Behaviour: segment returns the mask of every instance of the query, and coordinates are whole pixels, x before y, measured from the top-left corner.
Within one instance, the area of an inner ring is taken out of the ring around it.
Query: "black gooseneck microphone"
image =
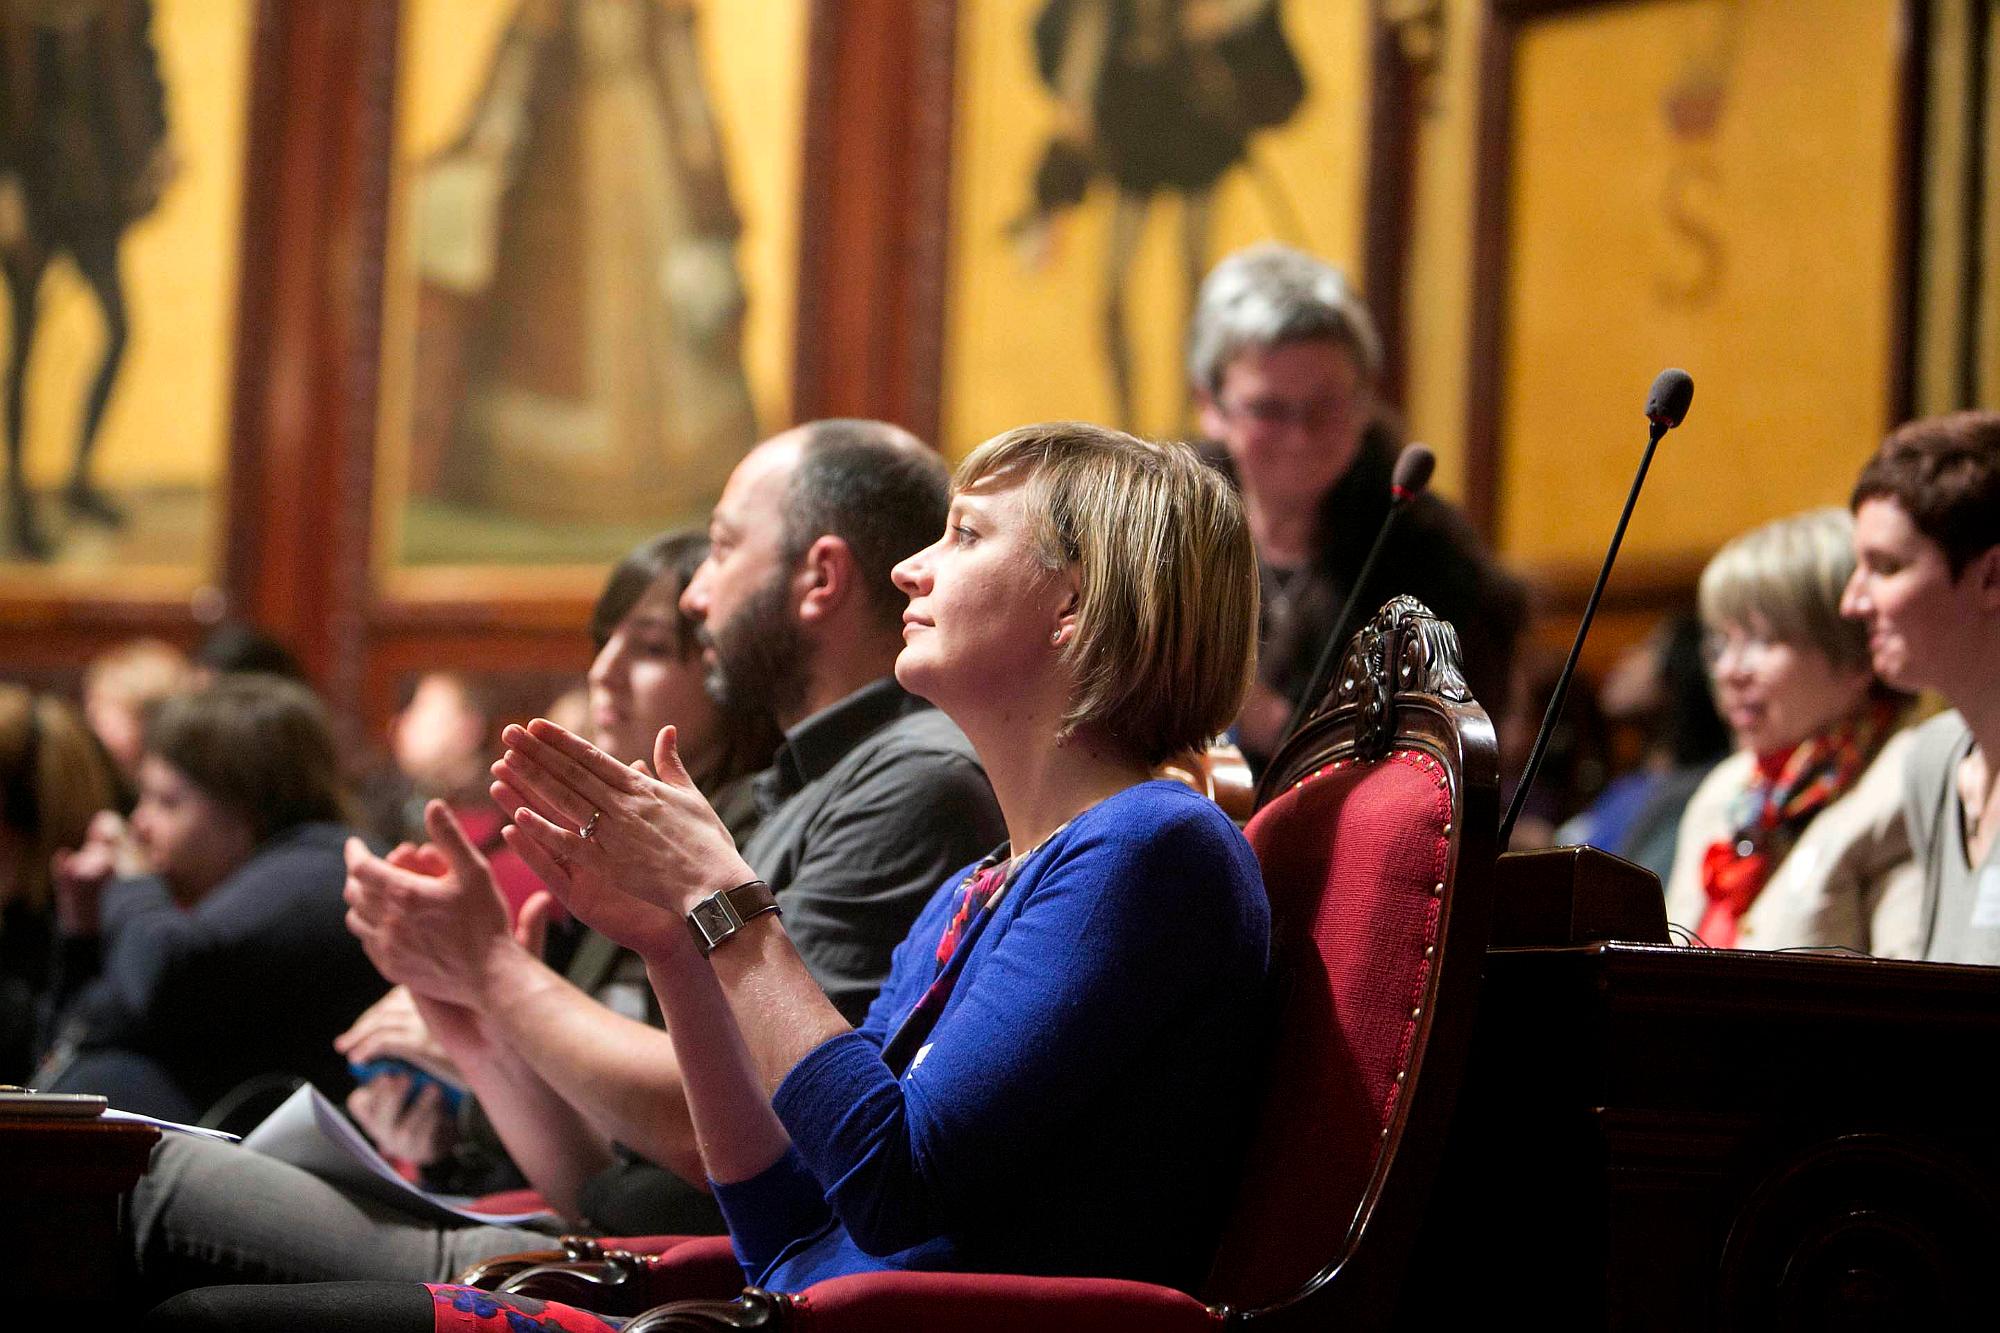
[[[1503,851],[1508,847],[1514,826],[1544,757],[1584,643],[1658,443],[1667,432],[1682,423],[1690,407],[1693,391],[1692,377],[1684,370],[1672,368],[1661,371],[1653,382],[1644,411],[1650,423],[1649,439],[1602,565],[1584,609],[1575,639],[1557,682],[1520,781],[1499,831],[1498,848]]]
[[[1304,694],[1296,705],[1273,753],[1289,740],[1319,701],[1343,649],[1362,589],[1366,586],[1392,527],[1402,510],[1427,488],[1435,468],[1434,451],[1420,443],[1410,443],[1397,456],[1392,475],[1390,507],[1346,599],[1332,633],[1326,641]]]

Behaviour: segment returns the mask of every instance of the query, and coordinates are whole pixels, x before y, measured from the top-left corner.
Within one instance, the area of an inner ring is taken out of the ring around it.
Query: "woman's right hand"
[[[103,810],[93,816],[81,846],[75,850],[57,849],[52,856],[51,867],[57,926],[62,935],[91,936],[99,933],[102,890],[116,874],[120,848],[126,838],[124,820],[113,810]]]

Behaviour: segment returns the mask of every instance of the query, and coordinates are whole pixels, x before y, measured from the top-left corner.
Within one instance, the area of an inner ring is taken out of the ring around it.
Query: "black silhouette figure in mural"
[[[1043,248],[1054,217],[1082,201],[1092,181],[1102,175],[1116,187],[1116,199],[1106,255],[1102,332],[1120,425],[1135,430],[1132,351],[1127,325],[1127,282],[1147,213],[1162,191],[1180,195],[1182,202],[1180,249],[1188,309],[1208,267],[1214,188],[1227,171],[1248,161],[1252,134],[1288,122],[1308,93],[1303,70],[1281,24],[1278,0],[1046,0],[1031,33],[1039,75],[1057,99],[1058,120],[1032,180],[1032,204],[1007,230],[1032,255]]]
[[[36,331],[39,290],[50,263],[65,254],[86,282],[103,314],[105,341],[101,360],[87,392],[72,471],[61,498],[73,517],[118,527],[124,512],[90,478],[91,455],[127,346],[129,327],[119,268],[119,246],[125,230],[156,207],[175,167],[167,137],[165,94],[151,37],[151,0],[5,0],[0,12],[0,253],[12,315],[6,386],[7,478],[11,542],[16,551],[32,559],[46,559],[51,549],[37,521],[23,466],[26,423],[25,378]]]

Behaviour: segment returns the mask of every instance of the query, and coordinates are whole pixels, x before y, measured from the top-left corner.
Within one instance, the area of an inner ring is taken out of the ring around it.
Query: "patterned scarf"
[[[1848,792],[1894,730],[1901,710],[1895,701],[1873,699],[1833,728],[1786,750],[1757,755],[1750,784],[1728,809],[1732,834],[1708,847],[1701,868],[1701,880],[1709,902],[1698,931],[1701,940],[1713,948],[1736,948],[1739,923],[1808,824],[1820,811]]]
[[[899,1076],[905,1072],[941,1016],[963,969],[967,950],[1023,867],[1045,846],[1068,827],[1068,820],[1021,856],[1006,856],[1007,847],[996,850],[970,871],[956,892],[953,914],[936,947],[934,957],[938,969],[931,983],[883,1046],[883,1061]]]
[[[938,1020],[956,984],[963,962],[959,953],[988,918],[988,910],[1011,881],[1016,862],[996,851],[969,872],[956,891],[953,913],[935,949],[936,972],[932,981],[883,1046],[883,1061],[900,1077]]]

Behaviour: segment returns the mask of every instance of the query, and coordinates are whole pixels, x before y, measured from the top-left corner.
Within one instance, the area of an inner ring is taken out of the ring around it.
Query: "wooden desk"
[[[23,1299],[19,1309],[33,1309],[59,1302],[77,1311],[111,1311],[124,1293],[127,1265],[120,1252],[118,1201],[144,1170],[160,1131],[149,1126],[92,1120],[29,1120],[0,1118],[0,1289]]]
[[[1747,1330],[1995,1327],[2000,1306],[2000,970],[1849,958],[1601,944],[1491,951],[1468,1077],[1409,1286],[1405,1327],[1444,1326],[1444,1318],[1516,1312],[1538,1330]]]

